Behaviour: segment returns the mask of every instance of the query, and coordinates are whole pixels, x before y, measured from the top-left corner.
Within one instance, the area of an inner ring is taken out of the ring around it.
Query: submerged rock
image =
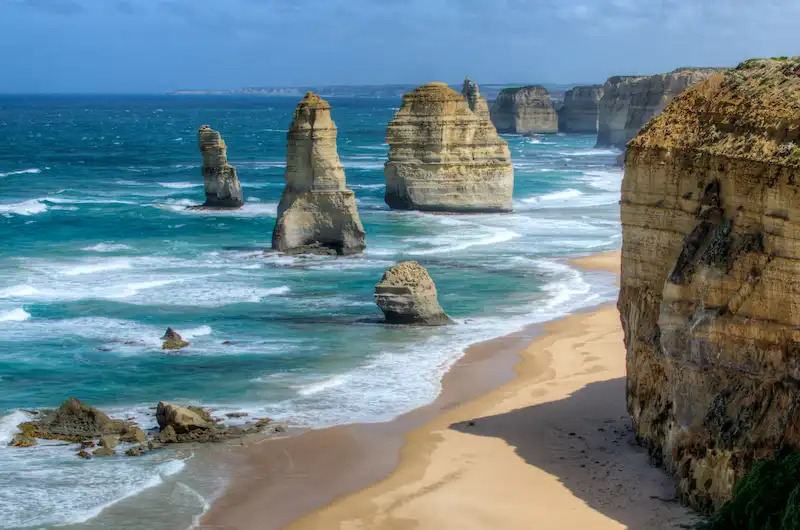
[[[559,129],[557,113],[550,99],[549,92],[543,87],[537,85],[517,88],[506,88],[501,91],[491,108],[491,119],[497,130],[502,133],[522,134],[531,133],[557,133]]]
[[[166,331],[163,337],[161,338],[163,342],[162,347],[163,350],[178,350],[190,346],[190,343],[184,340],[183,339],[180,334],[179,334],[170,327]]]
[[[800,447],[800,403],[797,386],[800,363],[800,283],[800,246],[797,235],[800,231],[800,57],[784,59],[746,61],[733,70],[717,74],[683,92],[628,145],[622,189],[621,214],[623,233],[621,289],[618,302],[627,350],[627,401],[638,438],[675,478],[680,499],[701,511],[714,511],[730,498],[734,487],[755,462]]]
[[[92,455],[88,452],[84,450],[82,450],[77,453],[77,455],[78,457],[88,460],[92,458]]]
[[[575,133],[597,133],[598,127],[599,103],[603,94],[603,86],[599,85],[578,86],[566,91],[562,108],[558,112],[558,124],[560,132]]]
[[[354,193],[346,188],[344,169],[338,156],[336,143],[337,129],[330,115],[330,105],[317,95],[310,92],[298,103],[288,135],[287,162],[285,174],[286,185],[278,209],[278,217],[273,234],[272,248],[279,251],[297,253],[326,253],[351,254],[363,251],[366,245],[364,229],[358,214]]]
[[[405,95],[401,107],[387,127],[387,140],[390,150],[384,172],[386,181],[386,203],[393,209],[450,212],[506,212],[512,209],[514,174],[507,143],[499,137],[491,122],[482,110],[483,98],[477,94],[477,86],[467,85],[463,96],[442,83],[428,83]],[[470,105],[474,105],[476,110],[471,110]]]
[[[227,147],[219,132],[212,129],[207,125],[202,125],[198,132],[198,145],[203,157],[202,173],[204,178],[206,201],[203,207],[216,208],[238,208],[244,205],[241,185],[238,179],[236,169],[227,162]]]
[[[442,309],[438,302],[436,287],[427,270],[416,262],[410,261],[400,263],[386,271],[381,281],[376,285],[375,298],[377,304],[384,314],[387,323],[395,324],[436,326],[453,323]]]

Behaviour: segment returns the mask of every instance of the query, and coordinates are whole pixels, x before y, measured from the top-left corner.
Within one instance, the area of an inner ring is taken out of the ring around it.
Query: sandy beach
[[[201,527],[207,529],[290,528],[296,530],[327,529],[531,529],[670,529],[691,522],[692,516],[676,502],[671,480],[660,470],[651,466],[646,452],[636,445],[625,405],[625,354],[617,310],[611,304],[587,313],[571,316],[545,325],[543,334],[531,330],[474,346],[444,379],[442,395],[431,405],[384,424],[343,426],[249,447],[237,454],[239,469],[226,493],[216,502]],[[589,269],[619,271],[619,251],[573,261],[574,265]]]

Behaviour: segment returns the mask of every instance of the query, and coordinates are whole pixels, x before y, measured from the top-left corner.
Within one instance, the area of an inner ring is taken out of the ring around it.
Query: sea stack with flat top
[[[385,169],[386,190],[385,201],[392,209],[474,213],[511,211],[514,176],[508,145],[497,133],[487,114],[481,111],[483,98],[473,92],[460,94],[443,83],[428,83],[405,95],[401,106],[388,126],[387,139],[390,149]],[[476,112],[470,109],[469,98],[476,105]]]
[[[375,298],[377,304],[385,315],[386,322],[392,324],[427,326],[435,326],[452,324],[452,322],[439,305],[436,287],[427,270],[416,262],[410,261],[400,263],[386,271],[381,281],[376,285]]]
[[[204,184],[206,199],[203,208],[210,208],[230,209],[240,208],[244,203],[241,185],[238,179],[236,169],[228,163],[226,153],[228,149],[219,132],[212,129],[207,125],[202,125],[198,132],[198,145],[202,153],[203,159],[202,172],[204,179]]]
[[[337,128],[331,117],[329,103],[314,93],[308,92],[298,105],[288,134],[287,159],[285,174],[286,185],[278,209],[278,217],[273,234],[272,249],[292,253],[350,254],[362,252],[366,245],[365,232],[358,214],[354,193],[346,188],[345,173],[337,152]]]

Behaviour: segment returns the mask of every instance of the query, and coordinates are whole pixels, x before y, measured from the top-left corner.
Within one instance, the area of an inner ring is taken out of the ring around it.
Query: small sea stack
[[[300,253],[332,253],[344,255],[362,252],[366,246],[366,235],[358,213],[354,193],[346,188],[345,173],[337,152],[337,128],[331,117],[329,103],[314,93],[308,92],[298,105],[288,134],[287,159],[285,174],[286,185],[279,205],[277,222],[273,233],[272,248],[281,252]]]
[[[491,120],[499,133],[523,134],[558,133],[558,116],[547,90],[540,85],[515,88],[506,88],[501,91],[491,108]]]
[[[198,132],[198,144],[203,157],[202,171],[204,182],[206,201],[202,207],[207,208],[232,209],[239,208],[244,204],[241,185],[238,179],[236,169],[228,163],[226,153],[228,149],[219,132],[212,129],[207,125],[202,125]]]
[[[453,323],[443,310],[439,304],[436,287],[427,270],[416,262],[410,261],[400,263],[386,271],[381,281],[376,285],[375,298],[377,304],[384,314],[386,322],[392,324],[430,326],[439,326]]]
[[[565,94],[563,105],[558,112],[558,124],[560,132],[575,133],[596,134],[598,129],[598,121],[599,103],[603,93],[603,85],[591,85],[589,86],[578,86],[568,90]]]
[[[488,103],[484,97],[480,94],[479,85],[471,80],[471,78],[467,77],[464,82],[462,90],[462,95],[466,101],[471,111],[477,115],[482,120],[490,120],[490,112]]]
[[[443,83],[428,83],[403,96],[403,102],[387,129],[387,139],[390,149],[384,172],[386,183],[385,201],[391,208],[403,210],[474,213],[511,211],[514,176],[508,145],[498,134],[485,111],[485,101],[470,80],[465,85],[463,96]]]

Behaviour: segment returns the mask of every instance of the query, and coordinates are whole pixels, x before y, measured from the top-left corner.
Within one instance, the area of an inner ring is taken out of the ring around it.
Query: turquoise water
[[[339,151],[367,233],[367,249],[363,256],[311,258],[266,255],[282,188],[286,133],[296,101],[292,98],[178,97],[0,97],[0,423],[0,528],[41,527],[92,520],[106,504],[180,476],[183,462],[117,458],[77,463],[72,450],[51,444],[27,451],[4,447],[27,408],[54,407],[71,396],[153,427],[152,407],[160,400],[200,403],[223,412],[244,411],[306,427],[386,419],[431,401],[438,393],[441,376],[469,344],[517,330],[527,324],[549,320],[616,296],[610,275],[579,272],[566,264],[566,257],[619,247],[618,201],[621,172],[612,166],[617,152],[593,149],[593,135],[508,137],[516,172],[514,214],[440,216],[390,211],[383,202],[383,164],[386,158],[385,129],[400,101],[390,99],[330,98],[339,132]],[[427,266],[438,286],[441,305],[460,325],[435,329],[392,328],[374,323],[381,315],[371,296],[385,268],[410,258]],[[204,202],[195,131],[204,123],[222,132],[244,188],[246,206],[235,212],[186,211],[186,207]],[[160,337],[169,325],[193,343],[190,348],[169,356],[160,350]]]

